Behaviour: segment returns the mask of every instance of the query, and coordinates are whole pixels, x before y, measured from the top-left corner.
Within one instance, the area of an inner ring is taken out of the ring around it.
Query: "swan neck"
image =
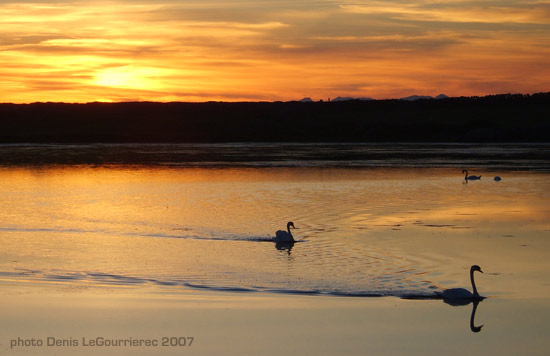
[[[465,174],[465,180],[467,180],[468,175],[468,171],[466,170],[464,170]]]
[[[290,226],[291,225],[287,224],[287,228],[288,234],[291,235],[289,236],[293,238],[290,228]]]
[[[473,268],[470,272],[470,278],[472,286],[473,292],[474,297],[479,297],[479,294],[476,287],[474,279],[474,271]]]

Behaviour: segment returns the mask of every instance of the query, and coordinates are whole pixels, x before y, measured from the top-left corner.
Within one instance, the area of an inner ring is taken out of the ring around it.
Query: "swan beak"
[[[480,268],[479,272],[484,273]]]

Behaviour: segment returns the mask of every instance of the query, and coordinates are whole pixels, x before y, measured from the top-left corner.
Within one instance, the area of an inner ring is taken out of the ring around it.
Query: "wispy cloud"
[[[343,10],[351,13],[368,14],[385,14],[394,19],[421,21],[432,21],[445,22],[507,24],[513,23],[522,24],[540,24],[547,25],[550,8],[550,3],[525,1],[517,1],[513,3],[498,1],[492,1],[476,2],[468,1],[399,3],[395,4],[379,1],[374,1],[367,4],[340,5]]]

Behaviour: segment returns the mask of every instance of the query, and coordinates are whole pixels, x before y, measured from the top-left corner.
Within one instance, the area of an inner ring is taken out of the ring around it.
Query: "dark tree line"
[[[550,92],[530,95],[502,95],[409,101],[393,100],[322,102],[254,102],[232,103],[215,102],[201,103],[166,103],[144,102],[70,104],[61,103],[0,104],[0,142],[7,143],[21,142],[40,143],[52,142],[67,143],[106,142],[336,142],[514,142],[548,142],[550,138]]]

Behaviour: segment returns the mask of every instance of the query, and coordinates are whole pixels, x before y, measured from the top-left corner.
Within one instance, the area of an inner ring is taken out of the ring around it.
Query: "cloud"
[[[422,1],[414,2],[370,1],[364,4],[343,4],[339,6],[346,12],[362,14],[385,14],[397,19],[420,21],[428,21],[478,23],[512,23],[541,24],[548,25],[548,13],[550,9],[550,3],[542,1],[492,1]]]
[[[548,1],[397,1],[324,1],[320,0],[272,1],[187,1],[183,0],[43,1],[4,1],[0,6],[2,33],[0,40],[0,101],[28,102],[33,100],[80,101],[135,99],[152,100],[287,100],[302,97],[368,96],[373,97],[406,96],[415,92],[456,95],[479,95],[500,91],[545,91],[550,75],[546,59],[550,55],[547,40],[550,34]],[[493,76],[484,82],[495,85],[480,85],[480,76]]]

